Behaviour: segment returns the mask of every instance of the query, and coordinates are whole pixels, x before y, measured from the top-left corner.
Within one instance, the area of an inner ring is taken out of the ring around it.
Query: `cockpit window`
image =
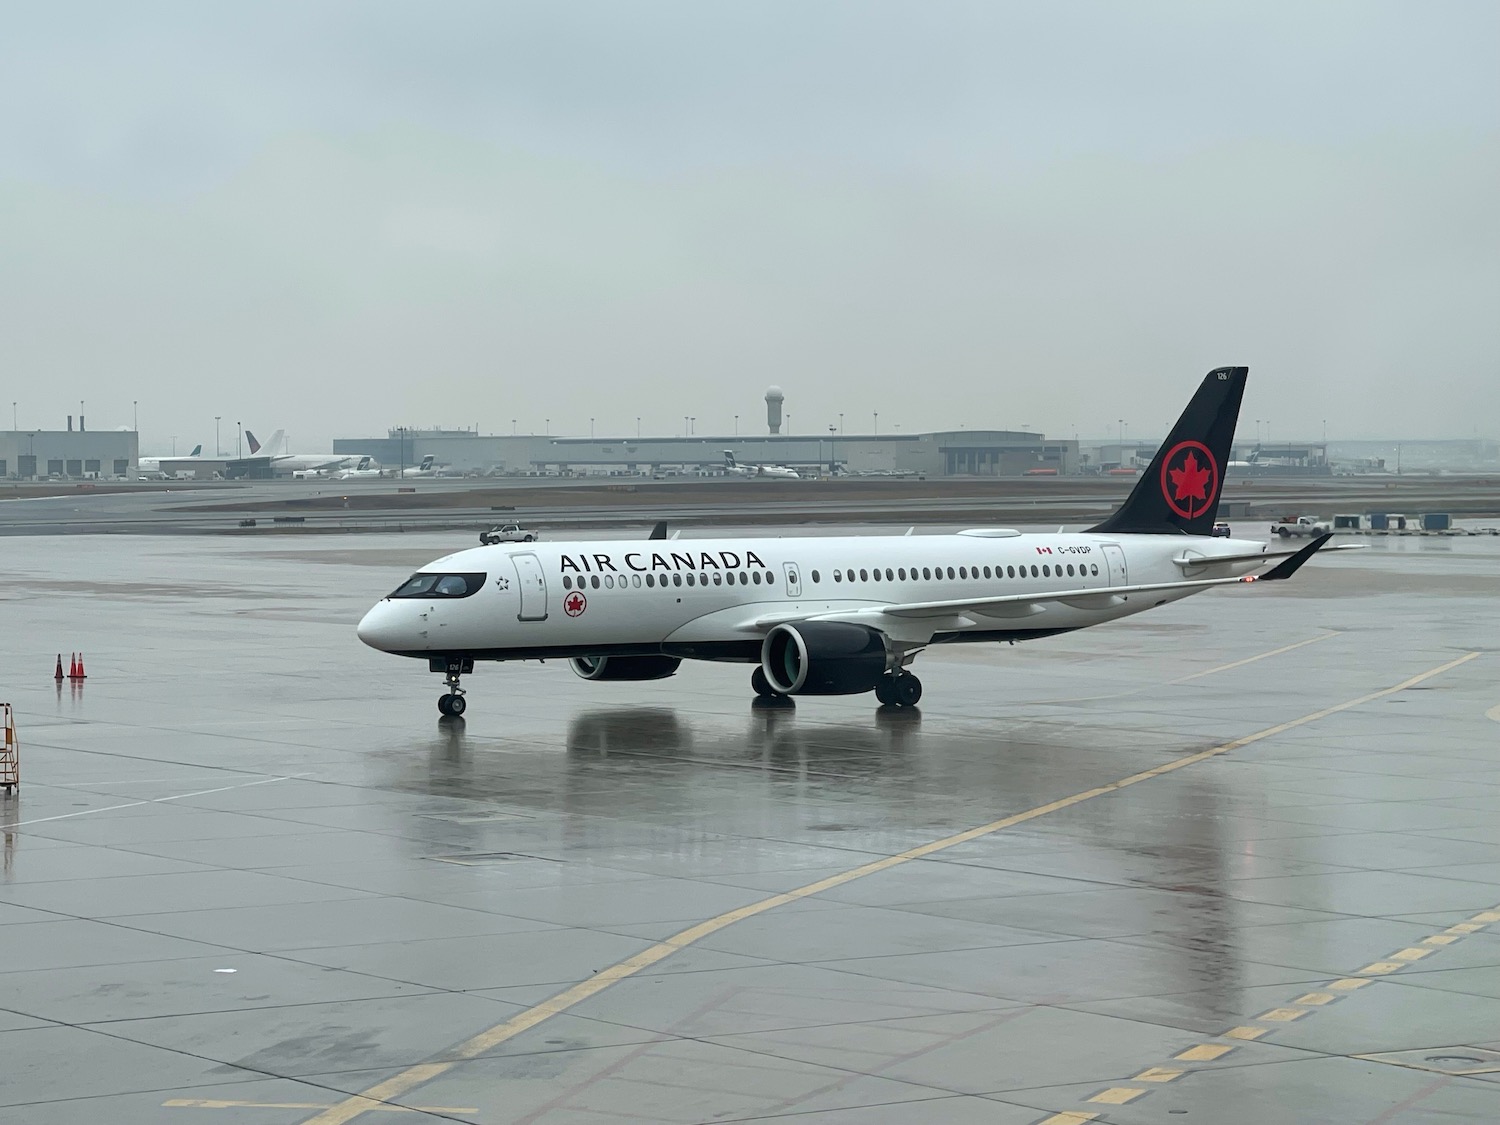
[[[390,598],[464,598],[476,593],[483,587],[486,577],[483,573],[446,574],[428,573],[417,573],[390,594]]]

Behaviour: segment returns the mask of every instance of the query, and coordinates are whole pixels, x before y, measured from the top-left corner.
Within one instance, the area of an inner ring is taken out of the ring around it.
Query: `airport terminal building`
[[[132,474],[137,463],[138,433],[125,430],[86,431],[70,429],[62,431],[33,429],[0,431],[0,479],[32,480],[37,479],[77,479],[126,478]]]
[[[477,431],[432,429],[414,430],[393,429],[385,437],[334,439],[334,453],[372,455],[386,468],[417,464],[428,455],[452,473],[506,475],[713,475],[722,472],[728,450],[741,465],[774,464],[794,468],[805,474],[894,474],[933,477],[958,476],[1022,476],[1028,473],[1067,474],[1078,472],[1078,444],[1023,431],[974,430],[868,435],[760,435],[610,438],[481,435]]]

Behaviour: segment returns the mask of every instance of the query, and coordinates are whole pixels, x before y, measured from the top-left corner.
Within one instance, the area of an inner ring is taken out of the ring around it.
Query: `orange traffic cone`
[[[81,651],[78,655],[77,674],[77,678],[80,679],[86,678],[86,673],[84,667],[84,663]]]
[[[65,678],[61,663],[60,652],[57,656],[55,675],[55,680],[60,681]]]

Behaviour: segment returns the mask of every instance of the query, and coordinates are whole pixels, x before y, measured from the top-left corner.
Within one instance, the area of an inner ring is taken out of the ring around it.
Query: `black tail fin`
[[[1247,367],[1222,367],[1209,372],[1151,464],[1122,506],[1091,531],[1112,533],[1185,534],[1209,535],[1213,526],[1247,375]]]

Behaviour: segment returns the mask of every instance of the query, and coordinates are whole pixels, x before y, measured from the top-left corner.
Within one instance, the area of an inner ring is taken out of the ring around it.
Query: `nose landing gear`
[[[460,676],[473,672],[473,659],[465,657],[435,657],[429,659],[429,670],[435,672],[443,672],[448,692],[438,698],[438,709],[444,717],[458,718],[464,714],[466,707],[464,692],[460,685]]]

